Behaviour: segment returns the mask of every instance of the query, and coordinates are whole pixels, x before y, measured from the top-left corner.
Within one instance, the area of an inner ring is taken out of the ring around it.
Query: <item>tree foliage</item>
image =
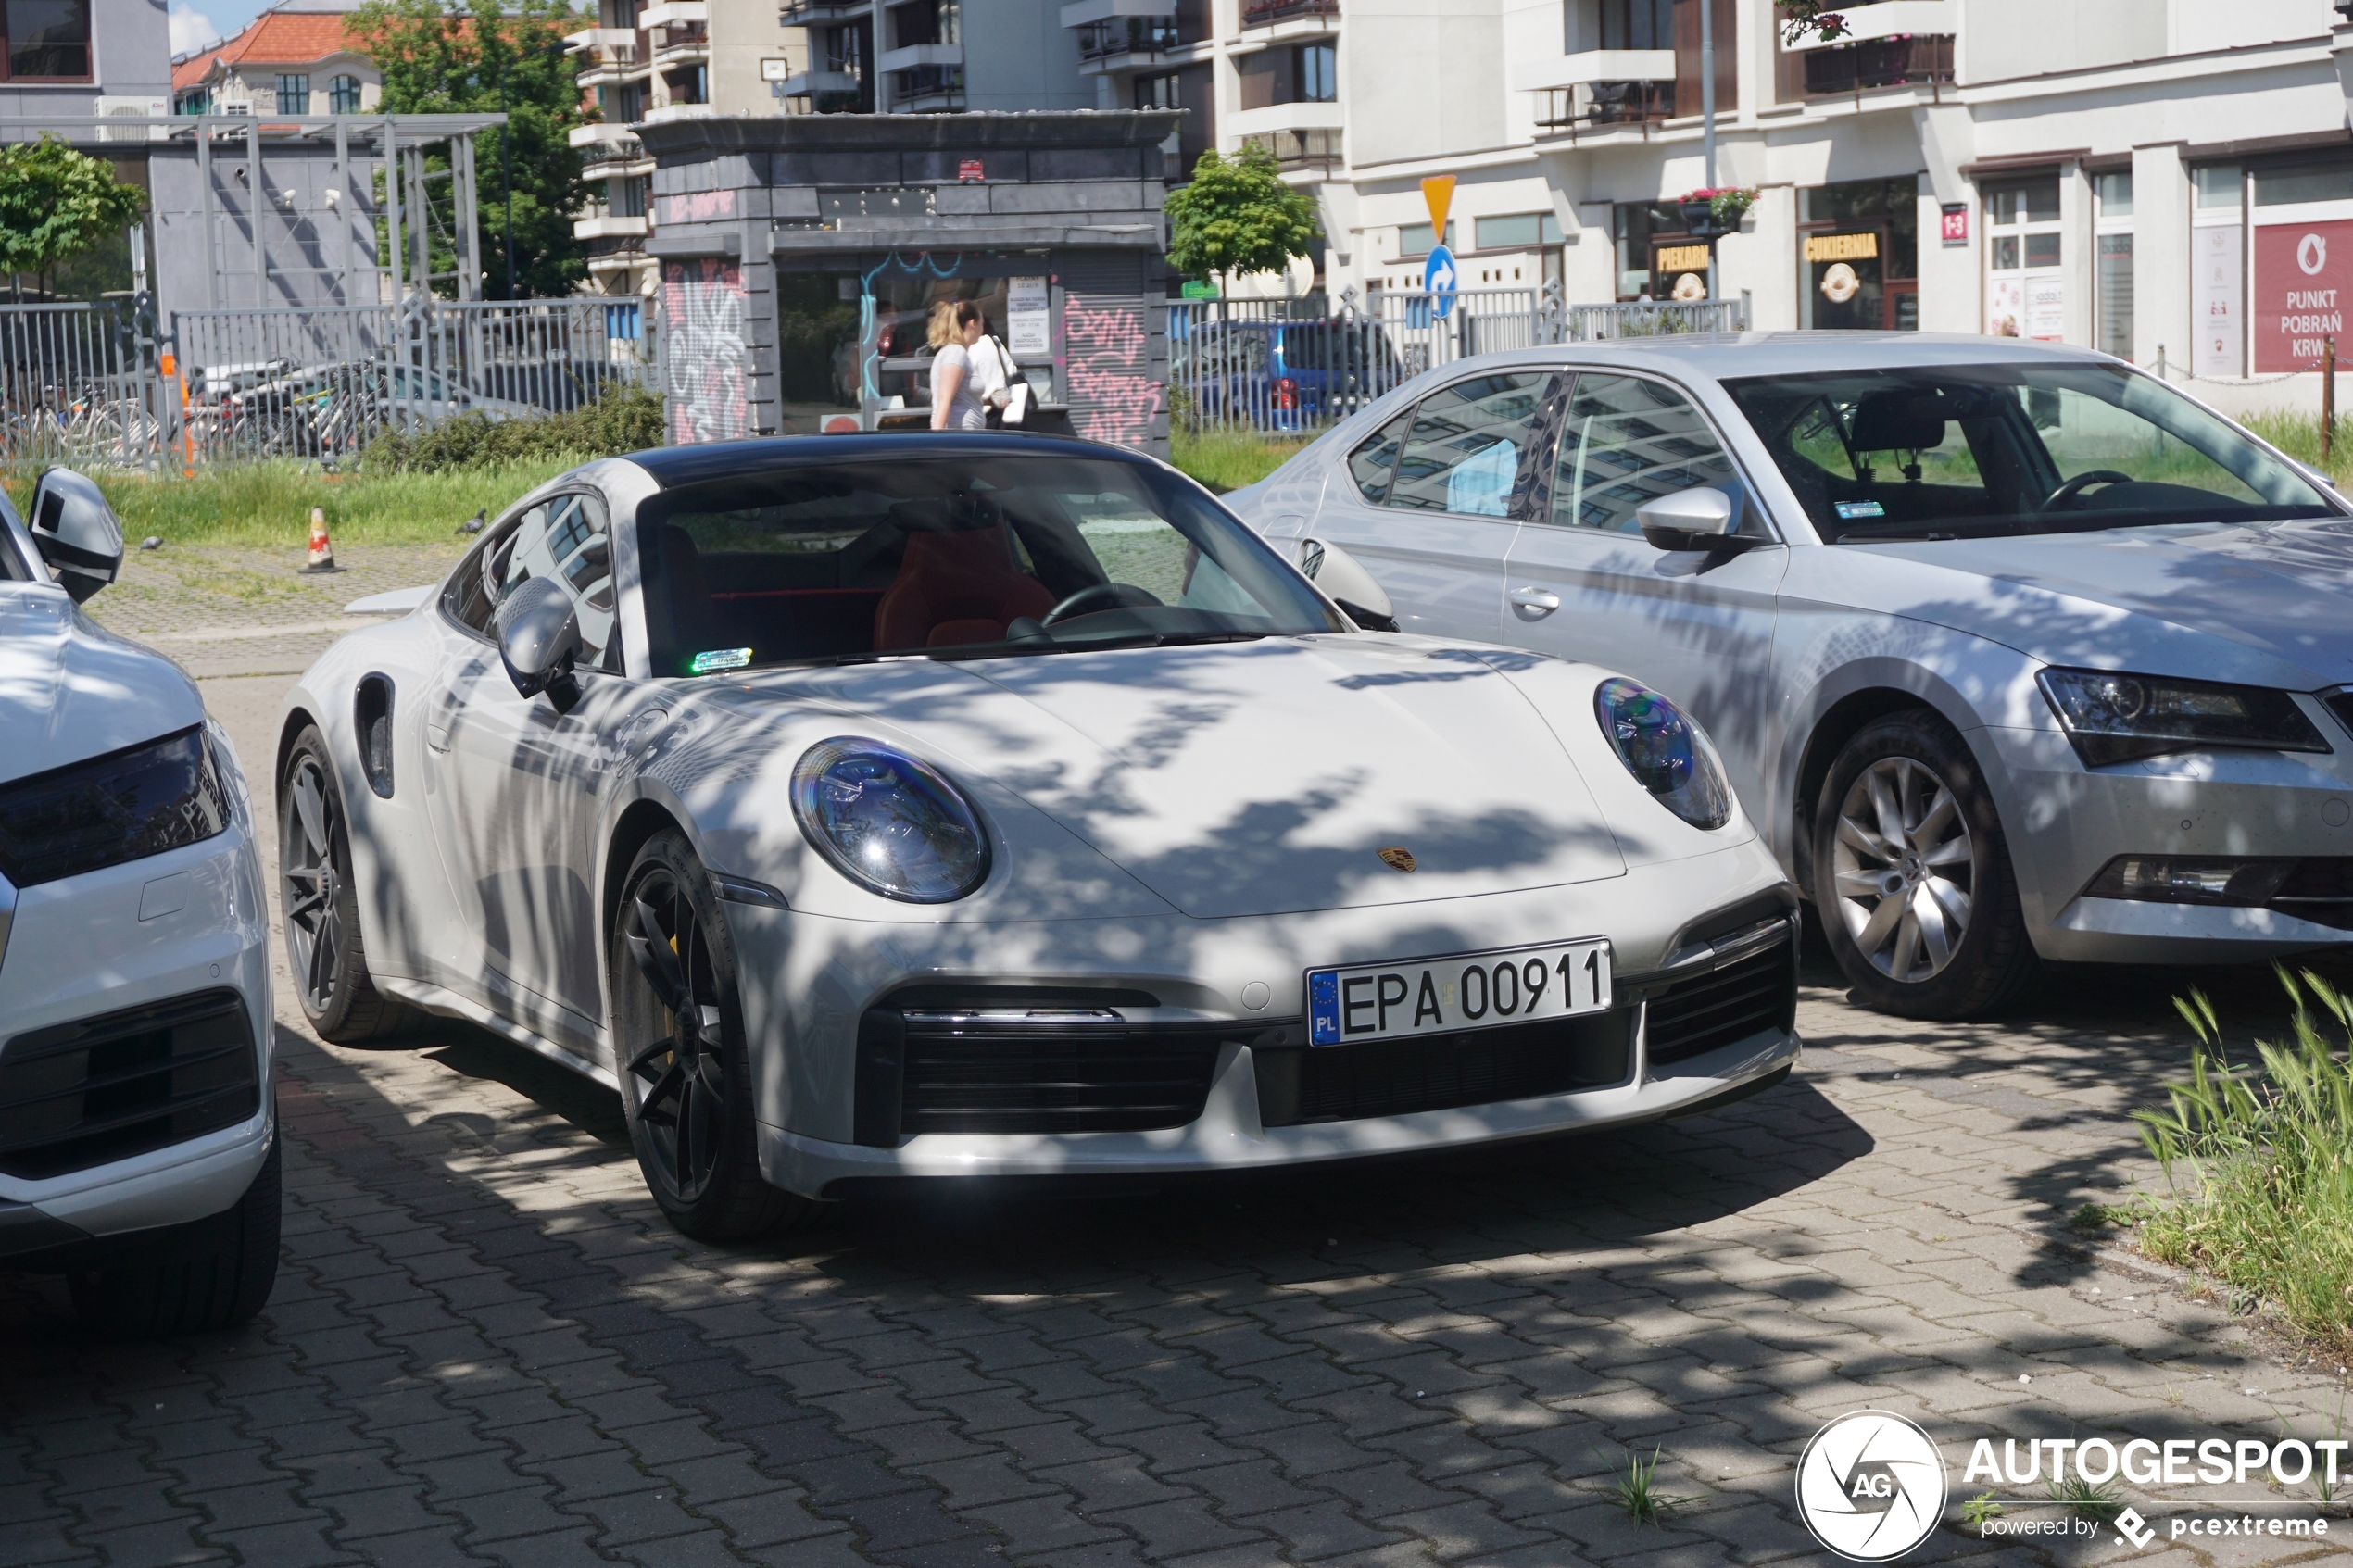
[[[1812,35],[1823,43],[1849,35],[1850,31],[1843,16],[1834,8],[1840,0],[1781,0],[1779,9],[1782,43],[1790,46],[1799,44]]]
[[[581,155],[568,144],[568,132],[585,121],[575,56],[566,54],[563,38],[581,24],[567,0],[369,0],[353,13],[348,31],[383,74],[381,110],[389,113],[508,113],[509,125],[477,136],[475,163],[484,295],[506,295],[506,202],[502,188],[502,154],[511,156],[514,296],[561,296],[585,276],[585,249],[572,234],[573,220],[584,198]],[[436,241],[434,270],[450,270],[454,259],[446,242]],[[434,153],[428,168],[447,169],[447,156]]]
[[[1178,270],[1191,276],[1229,278],[1239,273],[1283,270],[1292,257],[1308,256],[1318,231],[1315,201],[1283,182],[1278,162],[1269,151],[1248,145],[1230,159],[1211,148],[1195,164],[1190,183],[1169,194],[1164,206],[1173,230],[1167,259]]]
[[[44,277],[62,264],[82,256],[142,220],[147,198],[137,187],[117,181],[112,164],[77,151],[60,136],[45,132],[37,141],[0,144],[0,272]]]

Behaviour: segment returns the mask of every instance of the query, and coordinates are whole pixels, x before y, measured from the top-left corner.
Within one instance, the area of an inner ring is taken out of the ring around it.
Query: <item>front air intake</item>
[[[244,999],[232,990],[219,989],[18,1035],[0,1048],[0,1173],[25,1179],[45,1179],[165,1148],[247,1121],[259,1106],[258,1065]]]

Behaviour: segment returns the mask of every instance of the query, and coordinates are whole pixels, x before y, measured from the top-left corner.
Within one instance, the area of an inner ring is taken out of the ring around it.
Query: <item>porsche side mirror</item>
[[[1660,551],[1718,551],[1744,548],[1750,542],[1737,535],[1737,516],[1731,497],[1719,489],[1702,487],[1680,491],[1644,503],[1637,508],[1637,519],[1646,541]]]
[[[583,646],[573,600],[550,578],[532,578],[516,586],[498,606],[496,621],[502,661],[516,690],[527,699],[546,692],[560,714],[568,712],[577,704],[581,693],[573,669]]]
[[[117,577],[123,553],[123,536],[119,520],[98,487],[87,476],[65,468],[50,468],[39,477],[31,503],[31,531],[43,558],[55,571],[57,583],[77,604],[84,603]]]
[[[1300,570],[1360,627],[1367,631],[1397,632],[1401,629],[1390,599],[1371,574],[1340,546],[1311,536],[1297,542],[1297,562]]]

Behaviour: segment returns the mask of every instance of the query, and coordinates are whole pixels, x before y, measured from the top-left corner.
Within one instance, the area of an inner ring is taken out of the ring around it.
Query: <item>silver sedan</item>
[[[1493,640],[1623,668],[1689,709],[1721,748],[1737,792],[1810,902],[1860,1000],[1910,1017],[1962,1018],[1997,1007],[2034,979],[2041,960],[2198,962],[2264,959],[2342,943],[2353,919],[2353,536],[2347,503],[2318,476],[2158,380],[2100,354],[1994,340],[1903,333],[1761,334],[1617,341],[1481,357],[1431,371],[1355,416],[1230,504],[1269,537],[1338,544],[1386,589],[1405,631]]]

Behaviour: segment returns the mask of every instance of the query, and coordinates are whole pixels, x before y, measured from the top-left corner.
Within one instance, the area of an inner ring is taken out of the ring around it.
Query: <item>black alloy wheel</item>
[[[623,1105],[642,1173],[655,1199],[676,1229],[702,1240],[728,1240],[761,1234],[803,1216],[815,1206],[769,1185],[759,1171],[752,1102],[752,1077],[744,1039],[732,944],[705,874],[683,834],[672,829],[648,842],[632,867],[613,924],[613,1032]]]
[[[368,971],[353,877],[345,803],[323,736],[314,725],[299,734],[282,768],[279,784],[279,850],[283,932],[289,972],[308,1020],[321,1037],[342,1045],[381,1038],[404,1031],[416,1020],[410,1009],[379,993]]]

